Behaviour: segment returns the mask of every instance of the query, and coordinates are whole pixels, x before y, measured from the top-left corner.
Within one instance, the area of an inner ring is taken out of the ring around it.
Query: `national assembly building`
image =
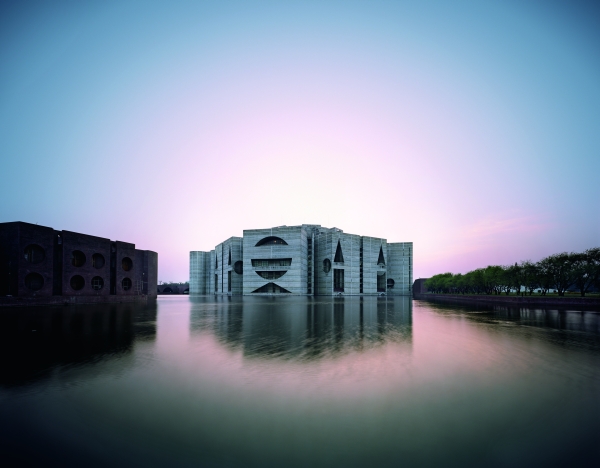
[[[385,239],[345,233],[337,228],[325,228],[319,225],[303,225],[297,226],[282,226],[265,229],[243,230],[243,237],[232,237],[217,245],[213,251],[190,251],[190,295],[275,295],[288,294],[295,295],[411,295],[413,250],[412,242],[402,242],[390,243]]]

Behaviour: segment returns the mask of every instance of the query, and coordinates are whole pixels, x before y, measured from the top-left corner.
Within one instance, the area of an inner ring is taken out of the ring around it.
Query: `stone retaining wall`
[[[583,306],[600,309],[600,299],[595,298],[575,297],[563,297],[559,298],[555,297],[525,296],[509,296],[467,295],[436,294],[429,293],[425,294],[414,294],[412,298],[420,300],[431,300],[461,303],[472,303],[501,304],[511,306],[579,306]]]

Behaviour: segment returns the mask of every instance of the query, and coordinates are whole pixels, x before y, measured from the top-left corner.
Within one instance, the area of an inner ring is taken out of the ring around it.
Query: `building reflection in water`
[[[316,359],[350,351],[359,351],[392,341],[412,346],[412,300],[407,297],[364,297],[348,298],[293,297],[285,298],[253,297],[191,297],[192,305],[190,325],[192,334],[210,330],[223,343],[232,349],[241,349],[246,357],[275,357],[285,359]]]
[[[93,364],[107,359],[120,358],[131,353],[134,342],[154,341],[156,336],[156,300],[148,303],[104,304],[49,307],[33,307],[7,308],[0,310],[0,386],[26,385],[51,378],[59,368]]]

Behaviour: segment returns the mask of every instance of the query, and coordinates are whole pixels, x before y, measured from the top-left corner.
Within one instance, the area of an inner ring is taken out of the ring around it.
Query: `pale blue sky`
[[[160,252],[160,280],[186,280],[189,250],[206,250],[244,229],[286,224],[317,223],[362,234],[415,243],[415,277],[545,256],[560,251],[582,250],[600,244],[600,14],[595,2],[59,2],[24,2],[4,2],[0,8],[0,127],[2,170],[0,222],[20,220],[122,240]]]

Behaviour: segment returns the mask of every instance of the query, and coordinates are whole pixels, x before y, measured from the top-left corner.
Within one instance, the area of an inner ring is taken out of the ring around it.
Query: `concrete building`
[[[0,223],[0,297],[4,298],[2,302],[10,305],[8,298],[21,298],[38,299],[35,303],[65,302],[65,297],[76,298],[75,302],[118,302],[110,298],[157,297],[157,253],[150,251],[136,249],[134,244],[67,231],[57,231],[51,228],[22,222]]]
[[[325,228],[319,225],[304,224],[299,226],[283,226],[266,229],[243,230],[243,237],[233,237],[218,245],[211,252],[195,251],[190,252],[190,294],[201,295],[211,294],[224,295],[263,295],[284,294],[309,295],[411,295],[412,275],[412,242],[390,243],[385,239],[348,234],[337,228]]]

